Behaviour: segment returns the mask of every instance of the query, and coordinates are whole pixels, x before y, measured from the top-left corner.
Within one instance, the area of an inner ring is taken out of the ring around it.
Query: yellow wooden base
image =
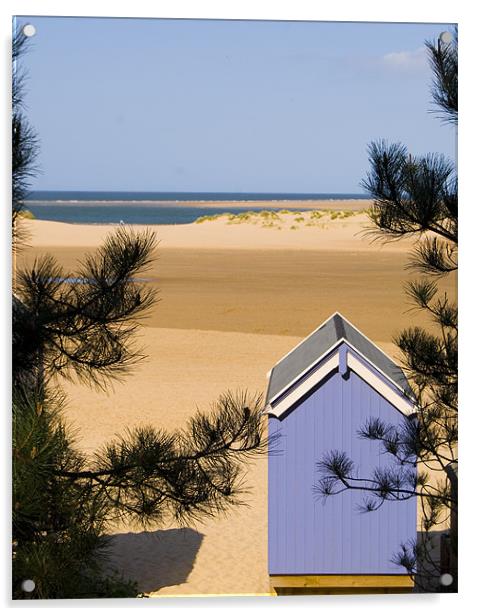
[[[280,595],[323,594],[372,594],[405,593],[412,592],[414,583],[410,576],[406,575],[314,575],[278,576],[274,575],[270,577],[271,590],[273,594]]]

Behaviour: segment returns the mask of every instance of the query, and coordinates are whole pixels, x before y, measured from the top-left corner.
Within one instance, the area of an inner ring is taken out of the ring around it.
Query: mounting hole
[[[36,33],[36,29],[34,25],[30,24],[26,24],[23,28],[22,30],[24,35],[28,37],[33,37]]]
[[[453,577],[451,574],[447,573],[444,574],[440,576],[440,584],[443,586],[450,586],[453,582]]]
[[[30,593],[34,591],[35,587],[36,586],[34,581],[30,579],[28,579],[23,581],[21,586],[23,591],[26,592]]]
[[[447,45],[451,43],[453,38],[452,33],[448,31],[443,31],[439,36],[440,42]]]

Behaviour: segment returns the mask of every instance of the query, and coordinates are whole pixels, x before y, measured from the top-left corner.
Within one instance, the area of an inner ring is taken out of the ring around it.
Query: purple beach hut
[[[356,490],[348,490],[324,499],[317,497],[313,487],[318,481],[317,463],[329,451],[344,451],[355,463],[360,477],[369,477],[376,467],[392,467],[397,459],[383,451],[382,443],[359,437],[358,432],[370,418],[379,418],[386,423],[398,426],[414,413],[414,402],[405,375],[399,366],[339,313],[335,313],[277,363],[269,373],[266,411],[269,417],[269,433],[274,443],[269,452],[268,523],[268,565],[272,592],[279,594],[387,592],[411,592],[414,584],[403,567],[393,563],[393,557],[403,545],[416,540],[416,502],[414,498],[399,502],[386,501],[377,510],[364,513],[360,510],[365,494]]]

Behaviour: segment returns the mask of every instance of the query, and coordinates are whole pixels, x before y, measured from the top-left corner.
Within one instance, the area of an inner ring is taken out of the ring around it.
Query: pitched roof
[[[341,341],[346,341],[404,392],[410,393],[409,385],[401,368],[389,357],[339,313],[335,313],[276,364],[270,373],[266,400],[267,404],[316,364],[318,360],[330,351]]]

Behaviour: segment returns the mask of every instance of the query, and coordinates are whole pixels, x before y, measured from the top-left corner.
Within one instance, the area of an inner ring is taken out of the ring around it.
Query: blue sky
[[[397,24],[233,21],[88,18],[21,17],[19,23],[33,23],[37,30],[30,51],[21,61],[28,74],[27,116],[41,138],[40,173],[31,188],[52,190],[204,191],[257,192],[362,192],[358,184],[368,169],[366,147],[370,141],[381,138],[404,142],[415,155],[435,151],[455,158],[455,129],[433,116],[429,90],[431,77],[423,42],[451,28],[444,24]]]

